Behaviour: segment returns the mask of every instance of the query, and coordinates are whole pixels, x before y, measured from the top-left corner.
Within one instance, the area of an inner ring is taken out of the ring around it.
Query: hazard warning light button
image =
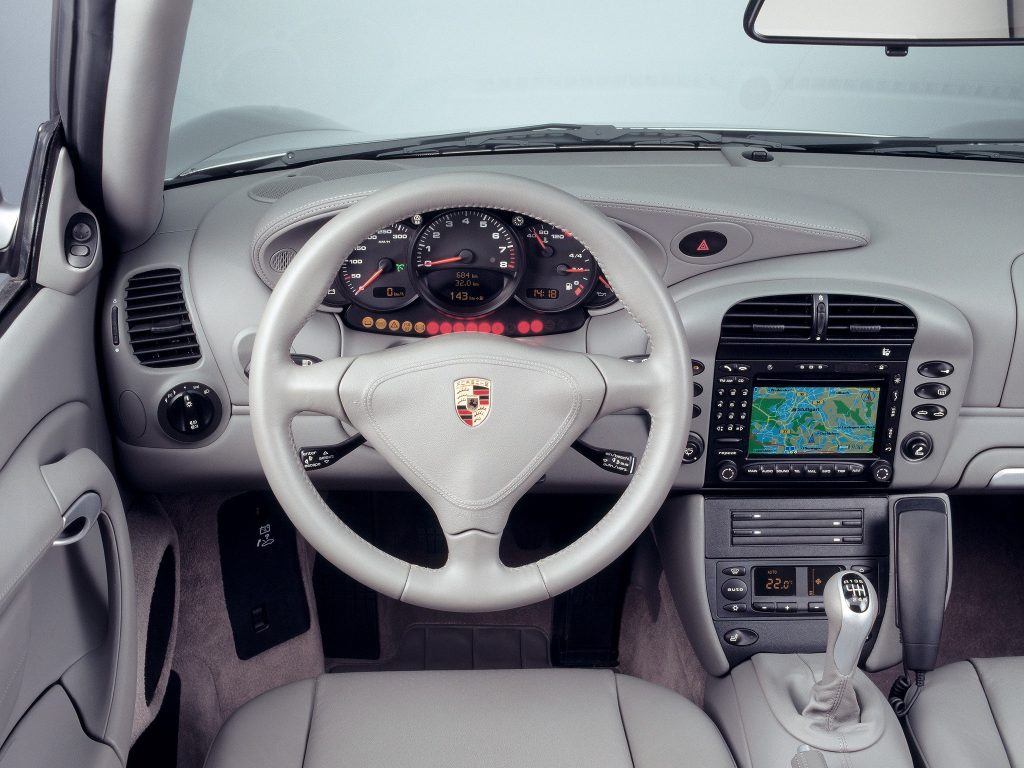
[[[712,256],[719,253],[726,248],[728,242],[726,236],[719,232],[711,230],[694,231],[682,238],[679,244],[680,251],[685,255],[691,257],[703,257]]]

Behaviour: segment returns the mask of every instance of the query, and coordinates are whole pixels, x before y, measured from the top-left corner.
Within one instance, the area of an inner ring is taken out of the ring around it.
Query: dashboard
[[[263,482],[249,427],[248,364],[257,325],[270,292],[304,244],[324,223],[373,191],[404,180],[451,170],[488,170],[523,175],[560,187],[606,213],[635,243],[650,269],[661,276],[679,309],[693,358],[693,407],[687,455],[676,480],[677,490],[875,493],[926,490],[1012,488],[1024,475],[1024,414],[1024,329],[1017,319],[1024,308],[1024,237],[1012,224],[1024,184],[1018,165],[920,159],[786,155],[763,164],[718,151],[409,159],[400,161],[342,161],[167,190],[161,230],[147,243],[120,259],[107,287],[101,330],[120,458],[127,476],[143,488],[238,487]],[[519,337],[526,343],[642,361],[649,351],[645,334],[615,296],[600,259],[574,238],[570,222],[549,223],[543,213],[468,208],[446,199],[433,208],[372,233],[348,258],[291,351],[296,364],[372,352],[441,333],[480,332]],[[394,488],[400,480],[352,428],[327,417],[303,415],[293,429],[312,479],[324,487]],[[650,425],[642,415],[626,412],[603,417],[582,438],[594,452],[569,452],[538,490],[621,490],[630,478],[601,464],[609,456],[641,456]]]

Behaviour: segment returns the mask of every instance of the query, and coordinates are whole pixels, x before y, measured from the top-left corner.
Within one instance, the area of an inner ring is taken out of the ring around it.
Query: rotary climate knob
[[[208,386],[195,382],[189,382],[178,386],[168,391],[161,400],[158,412],[159,421],[166,434],[178,441],[191,442],[203,439],[215,430],[221,419],[221,405],[217,394]]]

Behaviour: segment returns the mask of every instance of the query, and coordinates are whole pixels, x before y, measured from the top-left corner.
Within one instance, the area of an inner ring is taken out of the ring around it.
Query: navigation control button
[[[920,375],[930,378],[943,378],[951,375],[954,371],[953,365],[944,361],[929,361],[919,365],[917,370]]]
[[[871,466],[871,473],[872,477],[876,482],[883,483],[889,483],[892,479],[893,474],[892,465],[887,461],[881,460],[874,462]]]
[[[947,397],[951,391],[949,386],[943,383],[937,382],[929,382],[917,386],[914,391],[915,395],[923,399],[941,399]]]
[[[726,482],[730,482],[736,479],[738,472],[737,465],[732,461],[722,461],[718,467],[718,476],[721,481]]]
[[[748,590],[746,583],[742,580],[737,578],[732,578],[725,581],[721,587],[721,594],[727,600],[733,602],[739,601],[746,597]]]

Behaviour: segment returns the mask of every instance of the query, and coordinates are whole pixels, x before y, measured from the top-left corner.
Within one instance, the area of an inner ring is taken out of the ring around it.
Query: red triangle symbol
[[[710,251],[710,247],[706,239],[703,239],[698,246],[696,250],[698,252],[706,252]]]

